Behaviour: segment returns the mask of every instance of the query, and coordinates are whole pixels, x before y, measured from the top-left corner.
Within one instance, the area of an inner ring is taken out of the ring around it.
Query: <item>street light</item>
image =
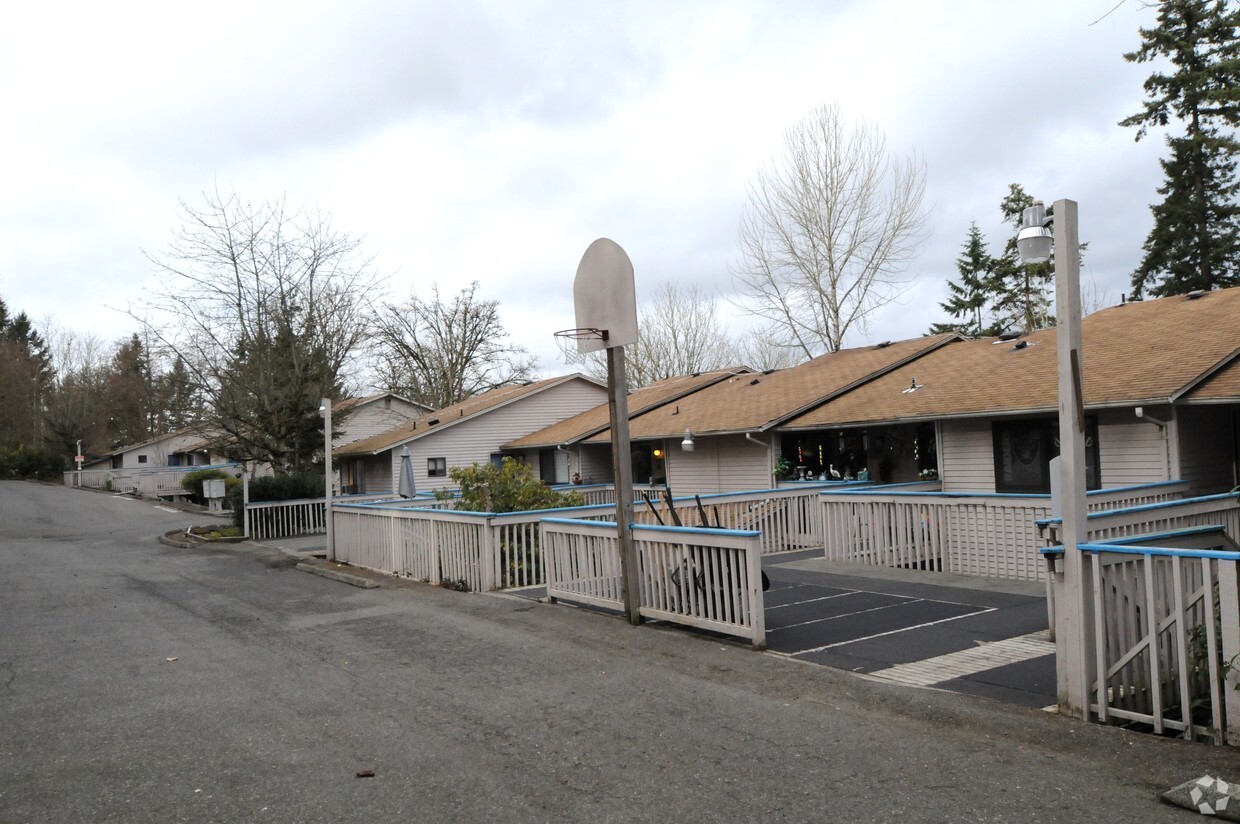
[[[1086,609],[1088,583],[1079,546],[1086,538],[1085,427],[1081,349],[1081,310],[1080,303],[1078,205],[1074,200],[1055,201],[1053,218],[1047,218],[1043,204],[1038,200],[1022,214],[1022,227],[1017,237],[1018,250],[1024,263],[1038,263],[1050,260],[1052,240],[1055,272],[1060,453],[1057,503],[1062,522],[1063,566],[1063,592],[1069,597],[1056,599],[1055,634],[1057,657],[1057,691],[1060,706],[1089,721],[1090,677],[1086,641],[1090,612]]]
[[[335,561],[333,528],[332,521],[332,499],[333,495],[332,472],[332,402],[330,398],[323,397],[319,409],[319,414],[324,418],[325,480],[325,525],[327,545],[327,559]]]

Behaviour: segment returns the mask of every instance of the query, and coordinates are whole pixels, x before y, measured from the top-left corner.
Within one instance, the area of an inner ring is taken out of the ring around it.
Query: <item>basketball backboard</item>
[[[633,264],[623,249],[611,239],[599,238],[588,247],[577,269],[573,287],[578,353],[585,353],[634,343],[637,339],[637,323]],[[598,330],[607,334],[587,334],[584,330]]]

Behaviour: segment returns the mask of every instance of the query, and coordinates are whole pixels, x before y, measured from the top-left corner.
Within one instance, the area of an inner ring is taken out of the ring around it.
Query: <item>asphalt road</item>
[[[7,481],[0,484],[0,794],[0,822],[168,821],[691,821],[972,822],[1187,821],[1192,814],[1159,804],[1160,791],[1208,772],[1240,780],[1240,759],[1234,750],[1152,738],[980,698],[879,682],[667,628],[633,628],[615,617],[504,596],[455,593],[402,582],[367,591],[296,571],[279,555],[256,548],[181,550],[157,544],[157,533],[204,520],[116,496]]]

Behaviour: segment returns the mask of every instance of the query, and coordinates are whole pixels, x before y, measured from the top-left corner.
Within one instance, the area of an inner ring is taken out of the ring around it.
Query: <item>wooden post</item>
[[[321,408],[324,420],[325,468],[325,510],[324,514],[326,537],[327,560],[336,560],[334,545],[334,534],[332,519],[332,497],[333,493],[332,482],[332,405],[331,398],[321,398]]]
[[[1081,311],[1080,304],[1078,207],[1075,201],[1063,199],[1054,203],[1054,244],[1059,404],[1058,412],[1061,466],[1060,497],[1064,554],[1064,596],[1056,601],[1058,657],[1058,699],[1061,711],[1089,720],[1091,667],[1087,641],[1092,634],[1087,599],[1091,587],[1085,573],[1084,560],[1077,546],[1086,539],[1085,420],[1083,397],[1083,366],[1081,354]]]
[[[1240,690],[1236,689],[1240,681],[1240,579],[1240,562],[1220,559],[1217,564],[1218,583],[1220,604],[1222,661],[1229,666],[1222,685],[1226,727],[1225,734],[1226,743],[1235,746],[1240,744]]]
[[[621,345],[606,348],[608,368],[608,400],[612,438],[612,456],[616,503],[616,518],[621,567],[622,588],[624,608],[632,625],[641,625],[638,562],[631,529],[633,517],[633,487],[627,399],[627,386],[624,349]]]

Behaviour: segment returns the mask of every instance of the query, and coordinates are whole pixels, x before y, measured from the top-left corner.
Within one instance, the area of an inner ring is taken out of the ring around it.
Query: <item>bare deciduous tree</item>
[[[663,284],[639,306],[637,342],[626,347],[626,376],[630,387],[637,387],[670,377],[717,369],[737,364],[736,346],[719,316],[717,302],[695,285],[683,286],[671,282]],[[560,341],[560,348],[567,363],[581,365],[586,373],[600,379],[607,379],[606,357],[600,352],[578,355],[573,341]]]
[[[346,371],[368,337],[373,301],[382,282],[361,252],[360,241],[333,228],[327,215],[290,211],[283,200],[255,205],[216,191],[198,208],[181,201],[183,222],[164,255],[148,255],[160,274],[160,283],[149,295],[148,311],[129,311],[162,346],[161,356],[180,361],[207,405],[202,430],[242,458],[270,462],[278,472],[305,470],[322,446],[322,423],[317,412],[320,398],[343,395]]]
[[[510,342],[499,317],[497,300],[482,300],[477,294],[478,283],[474,282],[447,303],[441,297],[437,286],[433,286],[431,300],[423,300],[412,294],[404,304],[385,304],[377,324],[373,352],[380,382],[385,388],[436,409],[447,407],[475,394],[532,379],[537,362],[525,349]]]
[[[874,127],[860,122],[849,129],[836,105],[817,108],[786,132],[783,156],[759,172],[749,188],[749,199],[740,220],[741,262],[733,273],[746,310],[768,322],[783,340],[808,357],[840,349],[848,332],[855,326],[863,329],[873,311],[897,298],[908,281],[904,274],[924,234],[924,164],[914,156],[899,159],[888,154],[885,137]]]

